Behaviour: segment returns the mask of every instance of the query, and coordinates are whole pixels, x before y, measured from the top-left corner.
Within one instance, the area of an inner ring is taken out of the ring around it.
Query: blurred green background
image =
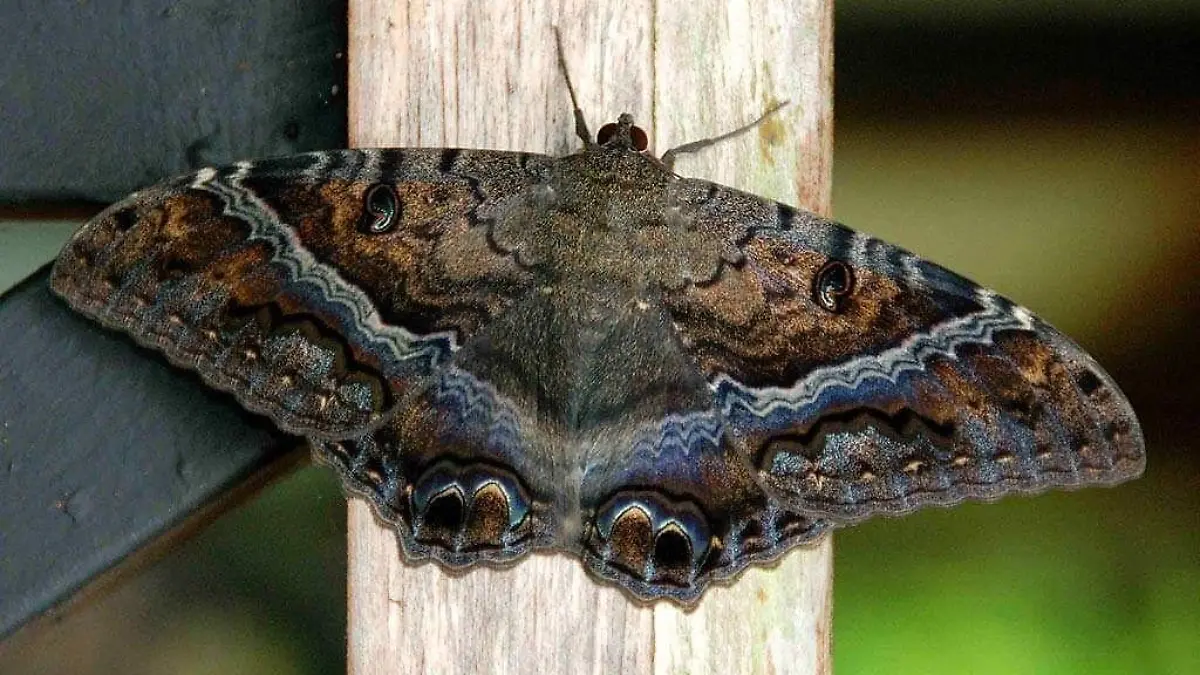
[[[837,116],[834,206],[838,219],[937,261],[1026,305],[1084,345],[1119,381],[1141,416],[1150,459],[1144,479],[1118,488],[1020,498],[867,523],[836,535],[835,666],[842,673],[1200,673],[1200,348],[1200,295],[1195,291],[1200,251],[1200,6],[1188,0],[1130,3],[1095,0],[1074,3],[846,0],[837,14]],[[344,503],[331,472],[309,468],[292,475],[228,515],[113,592],[45,630],[14,639],[0,649],[0,673],[324,673],[344,671]],[[0,222],[0,289],[8,286],[53,256],[75,223]]]

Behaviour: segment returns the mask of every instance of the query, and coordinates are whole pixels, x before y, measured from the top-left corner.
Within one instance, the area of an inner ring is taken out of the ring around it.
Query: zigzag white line
[[[399,362],[441,350],[434,342],[445,341],[453,352],[459,348],[452,332],[441,332],[424,335],[416,334],[402,327],[385,324],[371,299],[360,289],[340,276],[336,269],[315,259],[304,246],[294,229],[280,222],[278,214],[251,190],[244,187],[241,182],[254,168],[253,162],[239,162],[234,173],[225,180],[220,180],[216,169],[208,168],[198,172],[189,187],[218,195],[224,204],[223,213],[242,220],[251,226],[250,238],[268,242],[274,251],[272,262],[281,263],[288,271],[293,283],[307,283],[318,290],[325,300],[348,308],[363,338],[379,344]]]
[[[954,349],[965,343],[990,344],[998,331],[1012,329],[1033,330],[1032,316],[1024,307],[1012,306],[1011,311],[998,303],[996,293],[980,287],[976,292],[976,298],[985,309],[936,326],[927,332],[915,334],[896,346],[877,354],[862,355],[842,364],[815,369],[789,387],[747,387],[728,375],[720,374],[709,384],[714,392],[727,383],[738,395],[726,397],[722,409],[724,415],[731,415],[734,405],[741,405],[758,417],[765,417],[780,409],[795,411],[813,403],[825,392],[834,387],[857,388],[870,379],[881,379],[894,382],[906,371],[923,369],[930,358],[939,355],[955,358]]]
[[[724,434],[724,426],[721,418],[711,409],[702,412],[681,413],[671,413],[658,420],[642,426],[637,433],[637,439],[633,444],[634,454],[644,453],[656,457],[668,446],[678,446],[688,455],[697,440],[707,441],[709,445],[719,448]]]

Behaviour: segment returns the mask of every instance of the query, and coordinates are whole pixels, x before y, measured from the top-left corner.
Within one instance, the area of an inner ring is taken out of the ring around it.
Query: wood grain
[[[791,107],[755,131],[678,161],[679,173],[710,179],[817,211],[829,212],[831,148],[832,0],[657,3],[651,1],[498,3],[357,0],[350,2],[350,143],[359,146],[458,146],[564,154],[578,150],[566,90],[555,62],[552,26],[561,28],[569,69],[592,131],[621,112],[632,112],[659,153],[671,146],[722,133],[752,120],[777,100],[790,99]],[[831,540],[789,554],[773,569],[751,569],[730,586],[711,589],[690,613],[668,603],[640,607],[615,588],[591,581],[578,561],[564,555],[535,555],[506,570],[482,569],[454,576],[433,565],[403,564],[392,532],[378,525],[364,502],[354,499],[349,508],[349,673],[643,673],[708,672],[829,673],[832,554]]]

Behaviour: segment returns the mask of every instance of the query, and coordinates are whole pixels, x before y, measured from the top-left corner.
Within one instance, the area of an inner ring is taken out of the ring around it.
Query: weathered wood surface
[[[567,92],[555,61],[553,26],[561,28],[568,66],[592,130],[628,110],[649,133],[655,152],[741,126],[780,99],[792,101],[784,113],[753,132],[678,161],[680,174],[706,178],[818,211],[829,212],[832,133],[832,0],[692,1],[684,3],[554,1],[534,3],[494,3],[357,0],[350,3],[350,143],[360,146],[451,146],[533,151],[559,155],[577,150]],[[774,570],[751,569],[731,586],[710,590],[691,613],[667,603],[639,607],[614,587],[593,583],[577,560],[565,555],[535,555],[506,570],[483,569],[453,577],[434,565],[409,566],[401,561],[392,531],[379,526],[364,501],[350,503],[349,664],[350,673],[643,673],[710,672],[829,673],[832,560],[831,541],[790,553]]]

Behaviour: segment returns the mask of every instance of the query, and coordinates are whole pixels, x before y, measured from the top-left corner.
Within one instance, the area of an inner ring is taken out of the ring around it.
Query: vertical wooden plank
[[[789,2],[747,0],[724,3],[698,18],[696,3],[659,3],[657,21],[654,135],[660,150],[739,127],[784,99],[791,103],[777,116],[748,134],[724,142],[695,155],[683,155],[674,168],[682,175],[703,177],[821,213],[829,214],[832,147],[832,2],[812,0]],[[774,570],[750,569],[729,587],[710,590],[691,614],[665,604],[655,608],[655,673],[705,672],[830,673],[832,578],[832,542],[828,537],[816,547],[790,552]]]
[[[494,3],[355,0],[350,3],[350,142],[360,146],[453,146],[535,151],[559,155],[577,150],[567,94],[555,62],[552,26],[560,26],[569,68],[592,128],[630,111],[656,140],[657,149],[725,131],[756,117],[772,100],[790,98],[794,104],[785,114],[744,137],[680,161],[677,170],[821,210],[828,209],[831,0],[659,3],[644,1],[599,2],[560,0],[538,3]],[[664,603],[643,608],[612,587],[591,581],[576,560],[564,555],[535,555],[510,568],[450,575],[434,565],[404,565],[391,531],[378,526],[365,503],[350,500],[349,665],[350,673],[505,673],[828,672],[830,543],[790,553],[776,569],[750,571],[731,587],[712,590],[690,613]]]

